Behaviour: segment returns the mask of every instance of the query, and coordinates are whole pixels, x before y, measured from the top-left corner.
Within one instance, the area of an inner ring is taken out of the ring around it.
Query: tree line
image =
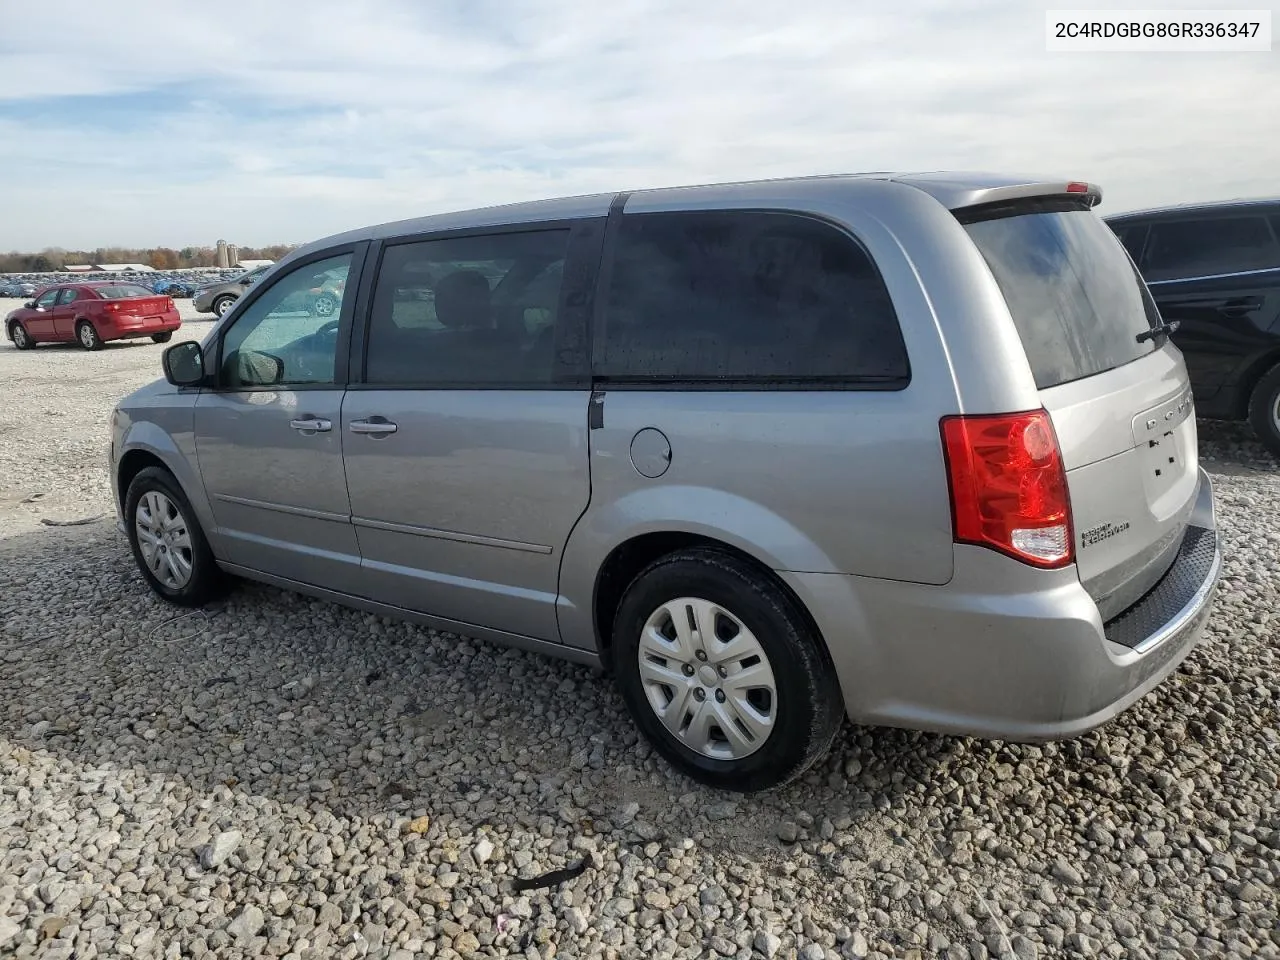
[[[217,251],[215,247],[189,247],[177,249],[163,247],[151,248],[134,248],[112,247],[89,250],[67,250],[59,248],[47,248],[37,253],[12,252],[0,255],[0,273],[25,273],[58,271],[68,265],[112,263],[137,263],[146,264],[158,270],[172,270],[196,267],[212,267],[217,265]],[[279,260],[295,248],[291,245],[278,244],[259,248],[239,246],[238,255],[241,260],[254,259]]]

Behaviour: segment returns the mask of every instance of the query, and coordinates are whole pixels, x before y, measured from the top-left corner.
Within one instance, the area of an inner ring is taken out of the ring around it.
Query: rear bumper
[[[181,327],[180,315],[175,312],[170,316],[166,316],[104,321],[100,321],[96,324],[99,335],[103,340],[113,340],[147,336],[158,333],[174,331]]]
[[[814,616],[832,654],[850,716],[860,722],[1020,741],[1042,741],[1076,736],[1111,720],[1167,677],[1199,641],[1210,613],[1221,564],[1210,478],[1201,470],[1197,501],[1183,548],[1170,571],[1149,593],[1105,625],[1073,568],[1056,571],[1038,571],[982,548],[956,546],[955,578],[946,585],[932,586],[827,574],[782,574]]]

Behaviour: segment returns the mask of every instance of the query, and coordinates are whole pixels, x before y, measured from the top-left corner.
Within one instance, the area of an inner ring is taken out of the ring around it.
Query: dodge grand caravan
[[[1183,360],[1124,247],[1093,212],[1101,192],[1087,183],[979,175],[877,174],[656,190],[538,202],[394,223],[339,235],[299,249],[233,306],[202,343],[175,344],[163,357],[166,378],[122,400],[113,418],[111,475],[121,520],[142,575],[162,598],[190,606],[210,600],[230,573],[427,625],[609,668],[638,727],[675,766],[704,782],[746,791],[794,779],[826,752],[845,714],[860,722],[1031,741],[1073,736],[1108,721],[1171,673],[1201,636],[1221,565],[1210,481],[1198,465],[1194,409]],[[336,316],[298,310],[296,296],[327,276],[345,279]]]

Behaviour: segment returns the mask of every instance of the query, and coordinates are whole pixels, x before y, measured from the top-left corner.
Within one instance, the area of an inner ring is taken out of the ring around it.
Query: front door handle
[[[383,418],[378,417],[367,419],[350,421],[349,427],[352,433],[378,436],[392,434],[398,430],[398,425]]]
[[[329,432],[332,428],[332,423],[329,419],[309,417],[311,418],[306,418],[291,420],[290,424],[291,428],[305,433],[314,432]]]

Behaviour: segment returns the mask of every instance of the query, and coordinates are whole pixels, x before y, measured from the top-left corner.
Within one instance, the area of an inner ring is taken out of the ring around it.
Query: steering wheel
[[[327,322],[315,331],[314,336],[319,337],[332,334],[336,334],[340,324],[339,320],[334,319]]]

